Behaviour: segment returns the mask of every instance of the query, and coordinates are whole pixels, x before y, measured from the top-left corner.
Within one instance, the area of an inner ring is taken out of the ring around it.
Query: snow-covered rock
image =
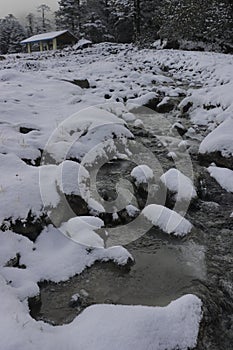
[[[232,139],[233,131],[233,118],[229,118],[221,124],[209,134],[208,134],[202,142],[200,146],[199,151],[201,154],[209,154],[213,152],[220,152],[223,157],[228,157],[233,156],[233,137]]]
[[[191,180],[177,169],[173,168],[171,168],[165,173],[160,177],[160,179],[165,186],[166,186],[169,191],[175,194],[175,200],[178,201],[190,201],[198,196],[197,195],[197,194],[193,184]]]
[[[149,166],[145,165],[138,165],[140,166],[136,166],[131,172],[131,176],[134,178],[137,185],[145,183],[147,183],[152,180],[154,176],[153,171]]]
[[[60,229],[66,236],[70,238],[74,241],[87,246],[103,248],[104,246],[104,240],[94,231],[104,226],[104,222],[100,219],[95,217],[81,216],[79,217],[75,217],[71,219],[67,222],[62,224]]]
[[[233,118],[229,118],[223,122],[216,128],[210,133],[206,136],[200,145],[199,150],[200,157],[210,162],[208,163],[214,162],[218,165],[222,165],[233,169],[233,136],[232,138],[233,132]]]
[[[214,166],[211,166],[207,169],[212,178],[213,177],[216,180],[222,188],[229,192],[233,192],[233,171],[227,168],[222,168]]]
[[[163,206],[154,204],[150,204],[143,209],[142,214],[153,224],[151,225],[157,226],[166,233],[170,234],[174,234],[176,236],[184,236],[190,232],[192,228],[192,224],[186,219],[179,214],[172,210]]]

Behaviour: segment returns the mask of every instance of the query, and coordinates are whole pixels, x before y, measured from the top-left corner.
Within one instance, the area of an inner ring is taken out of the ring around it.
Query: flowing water
[[[233,206],[233,196],[223,190],[206,173],[201,182],[197,180],[203,172],[203,168],[198,162],[196,153],[202,135],[189,138],[191,159],[196,184],[198,188],[199,199],[195,204],[190,206],[185,217],[192,222],[194,226],[192,233],[181,239],[164,234],[159,229],[154,227],[134,242],[129,243],[126,247],[135,259],[134,265],[124,268],[117,266],[110,262],[106,263],[97,263],[84,271],[81,275],[73,277],[68,281],[57,284],[53,283],[41,283],[41,305],[39,309],[32,308],[31,312],[34,317],[55,324],[69,323],[86,307],[94,303],[105,303],[164,306],[181,296],[188,293],[194,293],[202,299],[204,306],[204,317],[201,325],[197,350],[233,350],[233,234],[233,220],[230,216]],[[149,115],[140,116],[144,122],[146,131],[144,136],[136,136],[138,142],[143,143],[157,158],[163,171],[177,165],[183,168],[188,173],[187,159],[174,161],[167,157],[168,150],[159,144],[160,140],[153,135],[164,134],[158,130],[158,121],[155,115]],[[126,161],[120,161],[104,167],[97,180],[99,188],[116,186],[111,184],[120,176],[128,176],[133,164],[127,165]],[[171,125],[161,119],[160,124],[160,129],[167,133]],[[80,297],[78,301],[71,297],[78,293]],[[121,228],[122,234],[128,229],[126,225]],[[170,116],[170,122],[175,122],[175,116]],[[112,170],[112,177],[108,176]],[[136,135],[138,130],[133,130]]]

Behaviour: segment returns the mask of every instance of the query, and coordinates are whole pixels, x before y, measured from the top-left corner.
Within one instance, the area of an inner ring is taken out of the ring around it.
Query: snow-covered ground
[[[102,221],[75,218],[61,224],[60,229],[51,225],[45,227],[34,242],[12,231],[11,224],[20,220],[23,224],[30,215],[35,220],[49,213],[60,203],[61,193],[79,196],[87,202],[90,213],[96,215],[105,210],[104,203],[93,198],[89,186],[90,176],[89,171],[93,164],[115,158],[131,159],[127,141],[135,138],[126,124],[143,128],[143,122],[131,112],[134,105],[145,105],[154,99],[161,98],[160,104],[165,105],[172,98],[184,96],[178,107],[182,114],[188,106],[192,125],[188,132],[191,137],[201,140],[200,154],[211,154],[217,151],[226,159],[233,157],[233,57],[227,55],[211,53],[185,52],[173,50],[138,50],[130,45],[99,44],[81,51],[69,49],[59,52],[10,55],[0,62],[0,165],[1,169],[0,188],[0,282],[1,308],[0,329],[1,349],[62,349],[99,350],[116,349],[159,350],[186,349],[195,347],[202,313],[202,301],[194,295],[186,295],[163,308],[135,306],[108,306],[102,305],[90,307],[68,325],[57,327],[33,320],[29,314],[27,298],[39,294],[38,282],[44,280],[57,282],[68,279],[98,261],[112,260],[119,265],[124,265],[134,257],[124,248],[119,246],[105,249],[103,239],[94,231],[103,225]],[[192,224],[176,212],[158,205],[151,205],[144,209],[143,214],[153,225],[158,226],[165,232],[183,236],[191,231]],[[171,169],[160,178],[167,188],[176,194],[176,200],[196,198],[197,194],[191,180],[177,170]],[[232,170],[210,166],[208,170],[224,189],[232,192]],[[153,171],[143,162],[131,172],[137,181],[144,182],[153,179]],[[7,263],[20,254],[20,264],[27,268],[13,267]],[[82,88],[76,84],[79,79],[88,79],[90,88]],[[74,240],[96,247],[90,251]],[[138,212],[137,208],[128,203],[128,211]],[[180,151],[185,152],[186,145],[180,144]],[[204,135],[198,131],[205,128]]]

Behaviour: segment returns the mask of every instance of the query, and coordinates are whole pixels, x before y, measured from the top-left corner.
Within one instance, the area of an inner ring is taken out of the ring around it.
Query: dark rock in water
[[[0,57],[0,61],[3,60],[7,59],[6,58],[6,57],[1,55]]]
[[[190,101],[188,101],[187,104],[186,103],[183,107],[182,105],[181,112],[183,113],[187,113],[189,109],[193,106],[193,103]]]
[[[179,123],[175,123],[174,125],[174,129],[177,131],[180,136],[186,135],[184,134],[188,131],[187,130],[179,121]]]
[[[82,305],[82,299],[79,293],[75,293],[77,294],[74,294],[71,298],[69,302],[69,306],[73,308],[77,307]]]
[[[148,195],[148,184],[146,183],[142,183],[137,185],[135,183],[134,187],[134,191],[138,204],[139,208],[142,209],[145,207],[147,201]]]
[[[233,156],[227,157],[222,156],[221,152],[219,151],[215,151],[217,152],[205,153],[203,154],[199,153],[198,156],[199,161],[201,165],[208,166],[212,163],[214,162],[217,166],[228,168],[232,170],[233,170]]]
[[[157,106],[161,101],[162,98],[159,96],[157,96],[153,98],[148,101],[144,106],[145,107],[147,107],[153,110],[157,110]]]
[[[157,105],[156,110],[159,113],[168,113],[173,110],[175,106],[174,101],[173,103],[170,99],[169,101],[162,104]]]

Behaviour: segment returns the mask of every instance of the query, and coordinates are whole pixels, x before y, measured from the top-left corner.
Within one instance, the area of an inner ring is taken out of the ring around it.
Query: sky
[[[52,11],[57,10],[57,6],[58,0],[0,0],[0,19],[10,13],[16,16],[17,17],[21,18],[23,17],[30,12],[36,13],[37,11],[37,7],[43,3],[49,5]]]

